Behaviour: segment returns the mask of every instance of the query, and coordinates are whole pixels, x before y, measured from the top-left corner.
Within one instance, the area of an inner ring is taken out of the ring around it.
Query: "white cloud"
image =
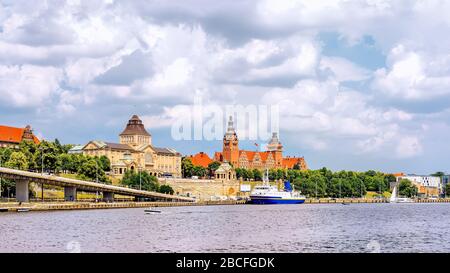
[[[370,0],[296,1],[228,2],[218,7],[205,1],[200,7],[189,0],[176,3],[164,1],[94,1],[72,0],[56,7],[44,2],[29,6],[18,0],[0,7],[0,106],[11,109],[11,115],[19,116],[25,111],[35,114],[37,119],[50,119],[55,112],[73,117],[79,112],[87,116],[101,111],[108,120],[132,111],[148,113],[143,118],[149,128],[167,128],[184,113],[177,105],[190,106],[196,93],[201,93],[206,103],[220,107],[227,104],[280,104],[282,132],[290,136],[286,147],[310,148],[319,151],[332,150],[338,147],[348,147],[345,153],[364,153],[405,158],[417,156],[430,147],[431,132],[422,138],[422,132],[428,132],[430,121],[446,121],[444,101],[450,96],[449,16],[450,4],[437,1],[396,1]],[[132,52],[139,52],[148,59],[149,72],[129,81],[112,81],[111,76],[101,84],[94,79],[121,65]],[[366,67],[373,67],[371,56],[359,59],[340,53],[350,45],[369,47],[380,55],[387,54],[386,66],[374,72]],[[429,115],[408,112],[424,101],[442,106]],[[338,47],[320,40],[322,32],[330,32],[341,37]],[[374,45],[364,45],[364,36],[374,40]],[[48,108],[42,112],[40,104]]]
[[[431,70],[439,70],[439,63],[435,62],[431,68],[427,56],[416,52],[406,50],[403,45],[398,45],[392,49],[388,58],[390,64],[388,69],[383,68],[376,71],[375,75],[374,88],[390,96],[408,100],[431,99],[441,96],[450,94],[450,76],[438,75],[433,75]]]
[[[422,153],[422,146],[420,141],[418,137],[412,136],[408,136],[400,139],[397,147],[395,151],[396,151],[396,155],[401,158],[407,158],[416,156]]]
[[[360,81],[368,79],[371,76],[371,72],[367,69],[361,67],[355,64],[344,58],[338,57],[327,57],[325,56],[321,58],[320,65],[320,69],[325,70],[330,69],[334,75],[337,81]]]
[[[51,98],[52,94],[57,93],[59,88],[59,84],[62,78],[62,72],[60,69],[52,67],[41,67],[29,65],[25,65],[23,66],[0,66],[0,100],[9,105],[20,107],[36,107],[42,104],[51,104]]]
[[[296,55],[288,59],[281,64],[280,65],[262,68],[258,68],[250,70],[249,77],[254,79],[269,78],[274,78],[294,76],[298,77],[301,76],[314,76],[317,65],[319,53],[317,49],[313,44],[309,43],[303,43],[305,44],[298,45],[299,51]]]

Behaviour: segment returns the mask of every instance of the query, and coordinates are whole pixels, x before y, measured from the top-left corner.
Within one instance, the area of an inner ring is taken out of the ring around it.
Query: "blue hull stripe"
[[[281,199],[281,197],[251,197],[250,196],[251,200],[250,202],[253,204],[300,204],[305,202],[305,199]]]

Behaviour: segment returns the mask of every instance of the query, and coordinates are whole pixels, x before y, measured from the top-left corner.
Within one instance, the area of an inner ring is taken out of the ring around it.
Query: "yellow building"
[[[91,141],[85,145],[81,150],[83,154],[94,156],[107,156],[111,162],[111,175],[120,177],[128,170],[146,170],[151,174],[157,176],[164,176],[181,177],[181,154],[173,149],[167,148],[159,148],[152,145],[152,137],[146,130],[144,125],[138,116],[134,115],[129,121],[123,132],[119,136],[119,143],[115,143],[100,141]]]

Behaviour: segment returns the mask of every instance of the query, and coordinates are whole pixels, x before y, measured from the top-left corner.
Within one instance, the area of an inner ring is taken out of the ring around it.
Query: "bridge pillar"
[[[26,180],[16,180],[16,198],[18,202],[29,202],[29,182]]]
[[[108,202],[114,202],[114,193],[110,192],[103,192],[103,201]]]
[[[67,186],[65,187],[64,188],[64,197],[65,201],[76,201],[77,197],[77,191],[76,187],[71,186]]]

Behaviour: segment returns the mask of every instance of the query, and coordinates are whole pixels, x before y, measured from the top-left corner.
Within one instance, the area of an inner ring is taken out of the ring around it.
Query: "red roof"
[[[306,165],[303,157],[285,157],[287,158],[283,158],[282,165],[285,168],[289,169],[293,169],[293,167],[297,164],[299,164],[301,168],[302,167],[302,163]]]
[[[260,152],[259,155],[260,153],[261,160],[265,162],[267,160],[269,153],[270,152]]]
[[[249,162],[251,162],[253,161],[256,154],[259,154],[259,158],[260,157],[262,162],[265,162],[267,159],[270,152],[266,151],[267,152],[260,152],[244,150],[240,150],[239,152],[240,154],[245,153]]]
[[[20,143],[23,139],[25,128],[20,128],[5,126],[0,125],[0,142]],[[33,141],[38,145],[39,141],[36,136],[33,135]]]
[[[187,157],[190,158],[194,166],[201,166],[205,168],[207,168],[209,164],[213,162],[213,161],[206,153],[202,152],[198,153],[193,156]]]

